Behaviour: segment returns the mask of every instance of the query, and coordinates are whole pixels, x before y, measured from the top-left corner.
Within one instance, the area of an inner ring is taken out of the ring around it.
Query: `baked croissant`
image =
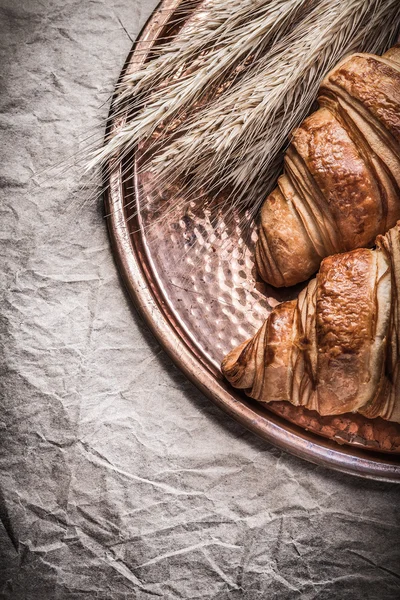
[[[299,295],[298,299],[278,305],[255,336],[230,352],[222,364],[222,372],[234,387],[244,389],[249,396],[261,402],[288,401],[295,405],[318,411],[319,415],[337,415],[349,412],[358,412],[369,418],[381,417],[390,421],[400,422],[400,221],[386,235],[377,237],[377,250],[359,249],[325,258],[318,274]]]
[[[278,186],[265,201],[261,210],[261,223],[256,251],[256,263],[260,274],[265,281],[276,287],[290,286],[307,279],[317,271],[322,259],[329,255],[362,247],[371,247],[377,234],[384,234],[400,217],[400,45],[393,48],[381,57],[369,54],[355,54],[347,58],[328,74],[321,85],[318,100],[320,108],[310,116],[295,131],[285,156],[284,173],[278,180]]]

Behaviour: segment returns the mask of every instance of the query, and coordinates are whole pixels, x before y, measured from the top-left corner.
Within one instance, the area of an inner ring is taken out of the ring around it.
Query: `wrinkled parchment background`
[[[2,299],[1,303],[2,403],[0,414],[0,597],[14,600],[149,599],[153,597],[172,599],[365,599],[390,600],[400,598],[399,487],[359,480],[317,468],[276,450],[232,422],[191,386],[174,367],[139,321],[122,288],[112,259],[100,202],[83,206],[88,190],[81,190],[81,171],[73,166],[63,174],[39,173],[79,150],[84,132],[102,134],[100,120],[107,116],[107,100],[134,39],[157,0],[1,0],[1,173]]]

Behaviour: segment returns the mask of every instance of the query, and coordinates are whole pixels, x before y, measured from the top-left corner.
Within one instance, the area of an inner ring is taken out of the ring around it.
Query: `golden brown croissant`
[[[278,186],[266,200],[261,210],[261,224],[256,251],[256,263],[262,278],[276,287],[289,286],[308,279],[318,268],[323,258],[329,255],[371,245],[377,235],[385,233],[400,217],[400,47],[394,47],[381,57],[368,54],[355,54],[347,58],[328,74],[321,85],[318,100],[321,108],[308,117],[299,128],[294,131],[291,143],[286,153],[284,173],[278,180]]]
[[[223,374],[234,387],[244,389],[249,396],[262,402],[287,400],[295,405],[318,411],[321,415],[336,415],[348,412],[358,412],[369,418],[379,417],[400,423],[400,222],[385,235],[377,237],[377,250],[361,249],[324,258],[318,274],[299,295],[298,299],[278,305],[255,336],[229,353],[222,363]]]

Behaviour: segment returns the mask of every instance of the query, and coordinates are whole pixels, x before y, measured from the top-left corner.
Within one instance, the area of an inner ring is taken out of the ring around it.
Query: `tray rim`
[[[199,390],[226,413],[246,428],[273,445],[294,455],[317,465],[360,477],[387,482],[400,483],[400,461],[395,457],[360,449],[353,446],[342,446],[337,443],[306,431],[275,414],[267,410],[261,414],[256,407],[246,403],[244,396],[232,389],[203,363],[188,341],[181,337],[168,314],[168,307],[157,284],[150,265],[145,260],[145,242],[139,227],[133,235],[126,219],[124,184],[121,163],[109,173],[104,172],[104,203],[109,234],[114,257],[120,274],[130,297],[138,312],[152,333],[174,363]],[[121,73],[121,77],[131,68],[139,45],[147,44],[149,48],[157,31],[167,23],[168,13],[179,5],[182,0],[163,0],[152,14],[133,45]],[[111,111],[108,119],[107,132],[122,124],[114,120]]]

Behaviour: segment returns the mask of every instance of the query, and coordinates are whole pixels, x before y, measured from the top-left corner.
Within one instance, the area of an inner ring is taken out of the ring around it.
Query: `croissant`
[[[317,275],[299,295],[298,299],[280,304],[273,311],[255,336],[230,352],[222,364],[222,372],[234,387],[244,389],[249,396],[261,402],[288,401],[297,406],[303,406],[322,415],[337,415],[350,412],[358,412],[369,418],[381,417],[390,421],[400,422],[400,221],[386,235],[377,237],[376,250],[359,249],[325,258]]]
[[[291,143],[285,155],[284,174],[279,178],[277,187],[264,202],[261,211],[261,223],[256,251],[256,264],[262,279],[276,287],[290,286],[306,280],[316,272],[323,258],[329,255],[363,247],[371,247],[377,234],[384,234],[400,217],[400,45],[393,48],[381,57],[369,54],[355,54],[345,59],[327,75],[321,85],[318,100],[320,108],[305,120],[301,126],[293,132]]]

